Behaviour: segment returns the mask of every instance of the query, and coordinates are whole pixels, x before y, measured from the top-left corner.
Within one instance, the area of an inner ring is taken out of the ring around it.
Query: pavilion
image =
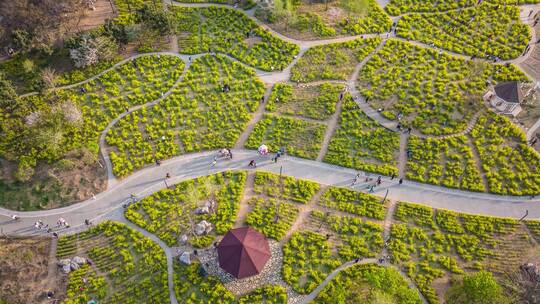
[[[240,279],[259,274],[262,270],[271,256],[270,248],[266,237],[261,233],[250,227],[243,227],[230,230],[224,237],[217,246],[219,265],[222,269],[234,276],[235,278]]]

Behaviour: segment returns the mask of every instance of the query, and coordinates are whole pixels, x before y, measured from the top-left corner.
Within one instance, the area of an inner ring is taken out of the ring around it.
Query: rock
[[[62,265],[61,268],[62,266],[62,271],[66,274],[67,274],[71,272],[71,268],[69,264],[67,265]]]
[[[181,234],[180,241],[182,244],[186,244],[188,240],[188,236],[184,234],[182,236]]]
[[[62,259],[58,261],[58,266],[60,267],[69,266],[70,262],[71,262],[70,259]]]
[[[204,220],[203,220],[195,226],[195,234],[197,235],[201,235],[209,233],[211,230],[212,232],[212,224]]]
[[[69,265],[71,269],[72,270],[76,270],[80,268],[79,264],[75,263],[76,262],[71,261],[70,265]]]
[[[187,252],[183,252],[179,257],[179,261],[185,264],[190,265],[191,263],[190,253],[186,251]]]
[[[82,257],[76,256],[74,257],[73,257],[71,261],[79,265],[80,266],[81,266],[87,263],[86,259]]]
[[[209,207],[205,206],[204,207],[200,207],[195,210],[195,213],[198,214],[208,214],[209,212]]]
[[[525,264],[520,267],[524,273],[528,278],[531,282],[540,282],[540,270],[537,265],[530,263],[526,263],[528,264]]]

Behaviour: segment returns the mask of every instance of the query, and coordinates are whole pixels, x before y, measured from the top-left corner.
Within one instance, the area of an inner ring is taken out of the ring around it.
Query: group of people
[[[374,188],[382,184],[382,176],[378,176],[375,182],[371,185],[368,188],[370,193],[374,192]],[[356,174],[352,181],[350,185],[351,187],[354,186],[360,182],[361,178],[361,173],[357,173],[359,174]],[[366,174],[365,181],[367,183],[373,180],[368,174]],[[394,173],[390,176],[390,180],[394,180],[396,178],[396,174]],[[403,182],[403,178],[398,179],[400,186]]]

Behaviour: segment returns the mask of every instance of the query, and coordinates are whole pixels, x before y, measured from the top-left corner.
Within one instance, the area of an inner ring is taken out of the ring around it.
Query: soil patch
[[[42,303],[50,303],[52,299],[47,299],[46,291],[54,291],[54,299],[62,299],[66,289],[66,279],[58,272],[58,268],[53,267],[54,271],[50,274],[48,273],[49,259],[51,247],[51,238],[0,238],[0,302],[4,301],[11,304]]]
[[[107,185],[106,171],[103,160],[96,160],[94,155],[87,151],[72,151],[64,159],[52,164],[39,164],[36,168],[34,176],[29,182],[18,182],[13,177],[17,166],[13,163],[0,158],[0,206],[13,210],[37,210],[57,208],[88,199],[94,194],[104,191]]]
[[[244,41],[249,47],[250,48],[257,44],[262,42],[262,39],[259,37],[251,37],[244,40]]]
[[[80,20],[74,29],[81,31],[86,31],[97,27],[105,23],[106,19],[113,19],[117,15],[113,9],[113,4],[108,0],[97,0],[94,6],[94,10],[90,9],[86,10],[84,16]]]

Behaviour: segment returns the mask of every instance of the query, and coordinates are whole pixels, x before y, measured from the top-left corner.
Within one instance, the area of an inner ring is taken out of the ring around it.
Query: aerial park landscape
[[[272,0],[163,0],[16,0],[0,4],[0,304],[41,303],[328,303],[540,304],[540,36],[540,1],[534,0]]]

